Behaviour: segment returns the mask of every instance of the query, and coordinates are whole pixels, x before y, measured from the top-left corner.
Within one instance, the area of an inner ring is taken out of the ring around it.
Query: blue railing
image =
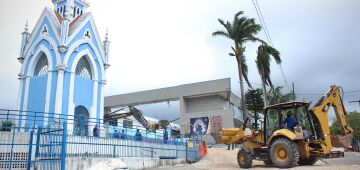
[[[106,158],[129,157],[169,158],[183,158],[194,161],[198,161],[198,142],[192,142],[192,146],[188,147],[188,142],[177,136],[170,136],[168,141],[163,139],[165,134],[162,130],[158,131],[152,132],[138,126],[128,127],[123,127],[121,122],[115,124],[118,126],[110,126],[111,122],[104,122],[104,120],[94,119],[89,118],[86,123],[87,127],[86,133],[79,133],[74,127],[74,121],[79,121],[73,117],[50,113],[9,110],[4,110],[0,109],[0,122],[5,122],[0,125],[0,169],[32,169],[36,167],[46,169],[61,169],[65,168],[66,158]],[[118,129],[120,134],[123,129],[127,138],[124,139],[114,137],[114,133],[109,132],[109,128]],[[138,140],[138,136],[132,135],[138,130],[142,135],[142,139]],[[90,128],[96,124],[99,130],[98,133]],[[14,123],[11,127],[9,122]]]
[[[124,126],[122,122],[109,121],[102,119],[90,118],[86,118],[86,121],[80,119],[75,116],[71,116],[53,113],[28,111],[8,110],[0,109],[0,121],[10,121],[14,123],[18,130],[29,131],[33,126],[38,127],[48,127],[50,123],[59,122],[67,122],[68,127],[74,127],[69,129],[67,132],[68,135],[87,136],[110,137],[114,137],[114,130],[117,130],[120,136],[123,129],[129,139],[134,139],[135,134],[138,129],[142,135],[142,139],[151,141],[156,142],[156,141],[161,142],[164,138],[164,130],[158,130],[154,132],[148,130],[141,126],[135,125],[131,127]],[[178,135],[168,135],[169,140],[171,138],[177,142],[179,142],[180,136]],[[80,121],[83,123],[82,127],[75,127],[76,122]],[[100,131],[96,134],[93,133],[94,128],[95,124]],[[157,140],[150,140],[155,139]]]

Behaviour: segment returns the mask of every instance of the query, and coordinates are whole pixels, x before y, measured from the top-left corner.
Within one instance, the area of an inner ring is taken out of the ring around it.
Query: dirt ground
[[[202,160],[196,163],[176,166],[177,167],[162,167],[156,169],[164,169],[185,170],[190,169],[203,170],[220,169],[225,170],[240,169],[236,160],[237,150],[227,150],[224,148],[208,148],[208,154],[202,158]],[[335,169],[333,170],[344,169],[360,169],[360,165],[352,165],[351,163],[347,164],[334,164],[326,163],[320,160],[313,166],[297,166],[291,169],[319,169],[330,170]],[[252,168],[257,169],[278,169],[270,166],[265,166],[263,162],[254,160]],[[354,159],[359,160],[356,162],[360,162],[360,153],[359,157]]]

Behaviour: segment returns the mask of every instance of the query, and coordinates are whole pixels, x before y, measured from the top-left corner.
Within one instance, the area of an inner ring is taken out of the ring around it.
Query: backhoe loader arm
[[[334,145],[338,146],[340,144],[334,144],[337,142],[332,142],[333,144],[331,145],[331,140],[329,124],[328,113],[331,105],[334,109],[337,119],[339,122],[341,126],[342,130],[344,136],[351,137],[350,140],[350,144],[351,142],[353,129],[350,127],[346,119],[346,114],[342,99],[340,93],[340,87],[333,85],[329,91],[319,100],[315,106],[310,109],[312,111],[319,121],[317,122],[320,124],[322,133],[323,133],[323,137],[327,146],[330,147]],[[344,144],[341,145],[344,146],[349,145],[349,141],[345,142],[344,140],[343,142],[339,141]]]

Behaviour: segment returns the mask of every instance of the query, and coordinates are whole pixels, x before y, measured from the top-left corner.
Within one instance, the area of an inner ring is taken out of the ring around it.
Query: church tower
[[[19,102],[18,109],[22,111],[21,115],[22,119],[18,122],[18,126],[24,126],[29,127],[33,124],[25,119],[26,116],[40,116],[46,114],[54,114],[56,119],[58,114],[65,118],[70,118],[68,128],[76,130],[86,131],[95,126],[95,122],[100,124],[100,119],[103,119],[104,101],[105,70],[110,66],[108,62],[109,47],[108,34],[106,33],[105,41],[102,42],[96,28],[91,12],[86,11],[90,4],[83,0],[52,0],[54,8],[46,7],[43,11],[33,30],[29,33],[28,23],[25,27],[25,31],[22,34],[22,40],[19,61],[22,65],[19,76],[20,84]],[[82,117],[84,124],[79,124],[79,121],[73,121],[73,116],[76,118]],[[37,123],[38,127],[42,123],[40,119]],[[51,121],[52,117],[48,117],[46,121]],[[87,123],[90,118],[92,123]]]

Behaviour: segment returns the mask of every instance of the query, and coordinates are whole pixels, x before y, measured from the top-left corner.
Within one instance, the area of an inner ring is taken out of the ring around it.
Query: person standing
[[[135,140],[140,141],[142,140],[142,135],[139,130],[138,128],[135,135]]]
[[[119,138],[119,134],[117,130],[115,129],[113,136],[113,138],[119,139],[117,138]]]
[[[164,130],[164,134],[163,138],[165,145],[168,141],[168,133],[166,127]]]
[[[93,129],[93,136],[95,137],[99,137],[99,130],[97,126],[97,123]]]
[[[127,137],[124,129],[123,128],[120,138],[122,139],[126,139]]]

